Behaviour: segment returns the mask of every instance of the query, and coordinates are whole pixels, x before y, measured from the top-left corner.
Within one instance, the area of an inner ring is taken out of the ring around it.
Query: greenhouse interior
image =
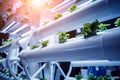
[[[0,80],[120,80],[120,0],[0,0]]]

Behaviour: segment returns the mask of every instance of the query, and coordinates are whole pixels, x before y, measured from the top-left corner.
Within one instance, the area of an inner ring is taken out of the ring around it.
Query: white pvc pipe
[[[116,14],[118,15],[120,15],[120,11],[118,11],[120,9],[119,4],[118,6],[117,1],[120,1],[120,0],[117,0],[114,4],[117,4],[117,5],[113,5],[111,6],[116,8],[114,8],[109,7],[109,5],[108,1],[111,1],[111,0],[98,0],[94,2],[93,2],[88,5],[86,5],[86,6],[79,9],[65,16],[64,16],[57,20],[50,23],[43,28],[38,30],[33,33],[36,33],[32,36],[36,35],[34,36],[38,36],[39,39],[42,39],[50,35],[56,34],[64,29],[64,31],[69,31],[79,28],[77,27],[81,28],[82,27],[84,23],[88,22],[92,22],[93,20],[97,19],[101,22],[102,21],[108,20],[116,17],[115,16]],[[117,8],[117,12],[114,14],[109,10],[112,9],[112,11],[116,11]],[[113,0],[112,1],[113,2],[114,2]]]
[[[74,41],[67,42],[62,44],[56,44],[51,46],[47,46],[47,47],[40,49],[42,48],[38,48],[33,50],[29,50],[21,52],[20,57],[21,59],[31,63],[32,62],[43,62],[58,61],[62,62],[67,61],[72,61],[89,60],[102,60],[119,61],[120,59],[119,52],[120,54],[120,29],[118,28],[113,28],[115,29],[108,30],[102,34],[99,34],[95,36],[85,39],[81,39]]]

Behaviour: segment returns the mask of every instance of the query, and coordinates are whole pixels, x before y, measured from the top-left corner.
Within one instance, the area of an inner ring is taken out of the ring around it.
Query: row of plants
[[[108,27],[112,25],[110,24],[99,23],[97,19],[95,20],[91,23],[87,23],[83,24],[83,28],[81,32],[81,33],[84,37],[85,38],[91,37],[92,36],[97,35],[97,32],[101,32],[107,30]],[[63,43],[67,41],[67,38],[68,40],[70,36],[67,32],[63,31],[64,32],[60,32],[57,34],[59,39],[59,43]],[[117,28],[119,26],[120,28],[120,18],[117,18],[115,22],[114,23]]]
[[[41,46],[43,48],[47,46],[49,42],[48,40],[43,40],[45,41],[38,42],[38,44],[36,45],[32,45],[32,49],[35,49]]]
[[[97,35],[97,32],[101,32],[108,29],[106,28],[112,25],[110,24],[99,23],[99,21],[97,19],[95,20],[91,23],[87,23],[83,24],[83,27],[81,33],[84,37],[85,38],[91,37],[92,36]],[[62,32],[58,32],[57,35],[59,39],[59,43],[63,43],[66,42],[70,35],[66,32],[64,31]],[[42,48],[47,46],[49,42],[50,41],[47,40],[39,42],[38,43],[37,45],[33,45],[32,48],[33,49],[37,48],[41,46],[42,46]],[[120,26],[120,18],[117,18],[115,22],[114,21],[115,26]]]
[[[71,12],[70,13],[76,10],[78,9],[76,8],[78,8],[76,4],[74,4],[70,6],[67,10],[67,12]],[[60,18],[64,15],[61,13],[55,13],[54,17],[55,19],[55,20]]]
[[[67,12],[72,12],[76,10],[77,9],[77,5],[73,4],[75,5],[71,5],[68,9]],[[54,16],[55,21],[56,20],[62,17],[64,15],[61,13],[55,13]],[[44,25],[48,24],[50,22],[48,21],[44,21],[43,24]]]
[[[87,23],[83,24],[82,34],[84,37],[85,38],[98,34],[96,33],[99,32],[103,31],[107,29],[107,27],[111,26],[111,24],[109,24],[99,23],[97,19],[95,20],[91,23]],[[120,26],[120,18],[116,18],[118,19],[114,22],[115,26]]]
[[[67,12],[68,12],[70,13],[75,11],[80,8],[75,4],[71,5],[67,10]],[[55,20],[60,18],[64,15],[61,13],[56,13],[54,16]],[[95,0],[91,0],[91,2],[97,1]]]
[[[70,35],[66,32],[64,30],[63,32],[59,32],[55,35],[57,35],[59,39],[59,43],[63,43],[66,42]],[[39,47],[43,48],[47,46],[48,46],[49,42],[49,40],[46,40],[39,42],[35,45],[32,45],[32,49],[31,47],[32,50],[38,48]]]
[[[112,79],[110,75],[100,76],[97,77],[93,74],[91,72],[88,76],[87,80],[112,80]],[[75,75],[75,79],[78,80],[82,80],[83,79],[83,75]]]
[[[79,7],[75,4],[71,5],[67,10],[67,12],[71,12],[70,13],[77,10],[78,8]],[[64,15],[61,13],[56,13],[54,17],[56,19],[58,19]],[[91,2],[97,1],[95,0],[91,0]]]
[[[96,19],[97,20],[92,21],[94,22],[88,23],[83,24],[83,29],[82,27],[81,33],[84,38],[87,38],[92,36],[97,35],[97,32],[101,32],[107,30],[108,27],[112,25],[110,24],[98,23],[100,22]],[[59,43],[63,43],[67,41],[68,38],[69,40],[70,34],[66,33],[68,32],[62,31],[60,32],[58,32],[57,35],[59,39]],[[33,49],[40,47],[42,44],[42,48],[47,46],[49,42],[50,41],[47,40],[40,42],[36,45],[33,45],[32,48]],[[116,27],[120,26],[120,18],[117,18],[115,22],[114,23]]]
[[[83,27],[81,33],[84,37],[85,38],[87,38],[92,36],[97,35],[97,32],[101,32],[107,30],[108,27],[112,25],[110,24],[99,23],[99,21],[97,19],[95,20],[91,23],[87,23],[83,24]],[[68,38],[69,40],[70,35],[66,32],[64,31],[60,31],[62,32],[58,32],[57,35],[59,39],[59,43],[63,43],[67,41]],[[117,18],[115,22],[114,23],[116,27],[120,26],[120,18]],[[35,47],[36,48],[40,46],[33,46],[33,49]],[[43,43],[44,43],[44,42],[43,41]],[[47,46],[47,45],[46,44],[46,46]]]
[[[76,11],[78,8],[79,7],[75,4],[71,5],[67,10],[67,12],[71,13],[72,12]],[[55,21],[56,20],[64,16],[63,15],[62,13],[55,13],[54,16]],[[48,21],[44,21],[43,24],[44,25],[48,24],[50,22]],[[97,1],[95,0],[91,0],[91,2]]]
[[[0,76],[1,76],[7,79],[11,79],[12,78],[12,74],[11,76],[10,71],[4,68],[5,69],[1,68],[3,69],[0,69]]]
[[[77,9],[77,5],[75,4],[71,5],[67,10],[67,12],[72,12],[76,10]],[[55,13],[54,17],[55,19],[55,20],[60,18],[64,15],[61,13]]]
[[[8,40],[2,42],[2,46],[5,45],[6,45],[12,42],[13,40],[11,37],[10,39],[6,39]]]
[[[1,69],[0,70],[0,76],[4,77],[5,79],[12,80],[14,79],[9,70],[4,68],[3,68]],[[26,75],[21,75],[20,80],[27,80],[27,79]],[[16,76],[19,76],[19,73],[17,73]]]

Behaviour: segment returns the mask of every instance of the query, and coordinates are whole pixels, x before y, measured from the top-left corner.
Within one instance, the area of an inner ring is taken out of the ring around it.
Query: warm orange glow
[[[21,0],[23,3],[24,4],[27,6],[39,8],[40,9],[41,8],[42,9],[49,8],[50,9],[54,7],[60,3],[64,1],[65,0]]]
[[[41,6],[43,0],[31,0],[31,2],[30,3],[37,6]]]

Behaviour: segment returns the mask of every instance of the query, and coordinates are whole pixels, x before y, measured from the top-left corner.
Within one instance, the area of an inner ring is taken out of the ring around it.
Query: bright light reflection
[[[31,3],[38,6],[41,6],[42,2],[42,0],[31,0]]]

